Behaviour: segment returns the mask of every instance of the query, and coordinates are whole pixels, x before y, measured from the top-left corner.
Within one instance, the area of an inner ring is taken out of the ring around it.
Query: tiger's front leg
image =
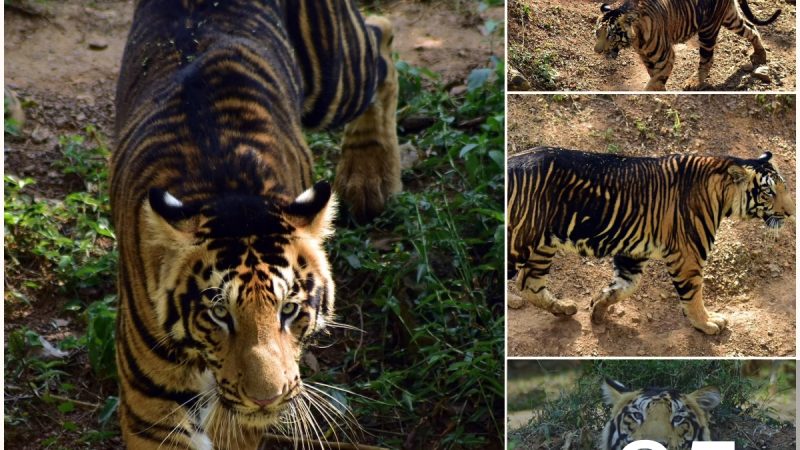
[[[692,326],[707,334],[714,335],[718,334],[727,326],[727,320],[721,315],[709,312],[705,307],[702,293],[703,289],[702,264],[689,260],[679,259],[676,263],[670,264],[670,275],[680,298],[684,313],[690,321]]]
[[[337,167],[334,188],[348,204],[352,213],[359,222],[368,220],[382,212],[390,196],[401,191],[400,157],[396,129],[396,114],[398,94],[397,74],[391,57],[392,25],[387,19],[375,15],[366,19],[367,25],[379,28],[382,33],[380,45],[380,57],[386,67],[386,78],[379,84],[375,99],[365,112],[345,127],[342,148],[342,155]]]
[[[610,305],[620,302],[630,296],[635,290],[638,285],[645,264],[647,260],[630,258],[625,256],[618,255],[613,258],[614,272],[614,279],[610,285],[606,288],[591,302],[592,308],[592,322],[597,324],[601,323]]]
[[[547,275],[552,264],[553,252],[536,250],[532,259],[522,264],[517,264],[518,270],[516,285],[517,289],[524,300],[557,316],[567,316],[576,314],[577,308],[574,303],[557,299],[546,287]],[[521,302],[514,302],[509,298],[509,308],[520,308],[525,304]]]
[[[662,52],[649,59],[642,55],[643,61],[647,68],[650,78],[644,89],[648,91],[662,91],[666,90],[665,85],[672,71],[675,57],[674,49],[669,45],[666,52]]]

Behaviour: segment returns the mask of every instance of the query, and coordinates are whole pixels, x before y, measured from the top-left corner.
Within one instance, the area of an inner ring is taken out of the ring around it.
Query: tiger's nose
[[[300,380],[298,374],[294,378],[285,382],[279,391],[273,395],[263,393],[255,394],[245,391],[245,394],[250,401],[261,407],[267,407],[277,403],[285,397],[296,388]]]

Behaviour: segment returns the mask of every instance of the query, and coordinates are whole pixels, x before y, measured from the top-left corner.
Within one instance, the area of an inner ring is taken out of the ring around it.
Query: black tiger
[[[665,260],[685,313],[693,326],[708,334],[718,334],[727,324],[721,315],[708,312],[704,305],[702,271],[723,217],[760,218],[771,228],[779,228],[794,211],[794,204],[785,181],[770,161],[772,155],[768,152],[756,159],[709,156],[681,155],[653,158],[590,153],[559,148],[539,147],[508,158],[507,223],[509,262],[517,272],[516,285],[523,299],[556,315],[571,315],[577,312],[575,304],[555,298],[546,287],[546,279],[557,249],[563,247],[598,257],[613,256],[614,281],[592,301],[592,321],[601,322],[608,307],[628,297],[635,289],[647,260],[657,258]],[[508,306],[519,307],[520,302],[511,302]]]
[[[616,58],[622,48],[631,47],[637,52],[645,65],[650,76],[645,90],[663,90],[672,71],[675,55],[672,45],[684,42],[698,34],[700,59],[697,84],[704,84],[711,68],[714,50],[720,29],[724,27],[747,39],[753,47],[754,51],[750,58],[754,67],[767,63],[767,54],[755,25],[768,25],[775,21],[782,11],[778,9],[768,20],[756,19],[745,0],[665,0],[626,0],[620,7],[614,8],[607,4],[601,6],[602,15],[598,18],[595,29],[596,40],[595,51]]]
[[[118,283],[119,307],[116,348],[120,387],[120,421],[125,446],[134,449],[178,448],[183,449],[255,448],[265,431],[272,426],[298,439],[307,439],[319,426],[311,421],[314,408],[341,429],[345,417],[340,405],[329,405],[325,392],[301,380],[298,359],[310,339],[334,319],[334,286],[323,244],[331,232],[337,203],[327,182],[314,183],[312,157],[302,129],[346,125],[334,187],[361,220],[379,213],[390,195],[400,190],[400,168],[395,123],[398,83],[391,57],[392,28],[388,21],[377,16],[364,20],[352,1],[334,0],[261,1],[251,0],[138,0],[123,59],[116,97],[116,145],[111,164],[111,201],[120,254]]]

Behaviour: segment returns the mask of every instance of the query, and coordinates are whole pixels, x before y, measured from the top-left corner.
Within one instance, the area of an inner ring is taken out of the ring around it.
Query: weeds
[[[401,87],[401,115],[431,115],[437,120],[423,134],[409,137],[411,143],[428,157],[404,175],[405,191],[394,198],[386,212],[370,226],[339,230],[329,250],[335,265],[340,315],[368,332],[345,335],[344,356],[337,365],[317,376],[327,382],[346,372],[352,376],[348,384],[358,395],[347,399],[364,426],[377,435],[381,444],[394,448],[403,446],[408,438],[415,448],[437,440],[443,448],[497,445],[497,437],[502,435],[503,355],[502,285],[499,277],[502,260],[503,124],[502,66],[475,70],[468,78],[468,90],[462,100],[449,97],[435,74],[398,62]],[[476,129],[457,129],[457,125],[482,118]],[[319,136],[312,136],[312,145],[328,149],[328,141]],[[332,165],[323,163],[316,173],[332,173]],[[390,428],[404,437],[382,432]]]

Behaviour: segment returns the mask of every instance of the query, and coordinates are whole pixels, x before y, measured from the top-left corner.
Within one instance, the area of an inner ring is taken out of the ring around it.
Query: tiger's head
[[[630,46],[631,40],[634,36],[635,32],[633,28],[633,23],[638,19],[638,14],[632,10],[632,6],[628,2],[615,9],[605,3],[601,5],[601,10],[602,14],[597,20],[595,28],[595,32],[596,40],[594,49],[597,54],[605,54],[608,58],[617,58],[620,50]]]
[[[195,401],[198,420],[210,434],[219,422],[232,422],[237,426],[263,429],[279,421],[298,397],[310,395],[300,378],[299,359],[306,343],[332,320],[334,312],[334,284],[322,243],[331,234],[336,202],[327,183],[318,183],[292,201],[270,201],[258,196],[233,194],[207,201],[185,202],[163,190],[151,189],[143,216],[147,253],[142,256],[150,297],[155,305],[158,323],[166,335],[161,345],[172,346],[178,360],[199,369],[198,383],[206,386],[206,391]]]
[[[770,161],[772,155],[769,151],[756,159],[750,160],[743,160],[741,164],[734,164],[727,169],[734,183],[738,200],[734,202],[732,212],[743,218],[761,218],[770,229],[778,229],[782,227],[786,219],[795,214],[795,205],[785,180]]]
[[[606,379],[602,387],[603,396],[606,403],[611,406],[611,417],[604,429],[601,439],[600,448],[604,450],[622,450],[627,444],[639,440],[649,440],[658,442],[670,450],[690,450],[693,441],[707,441],[711,439],[709,427],[709,411],[721,403],[721,395],[716,387],[705,387],[686,395],[670,389],[651,388],[632,391],[617,381]]]

